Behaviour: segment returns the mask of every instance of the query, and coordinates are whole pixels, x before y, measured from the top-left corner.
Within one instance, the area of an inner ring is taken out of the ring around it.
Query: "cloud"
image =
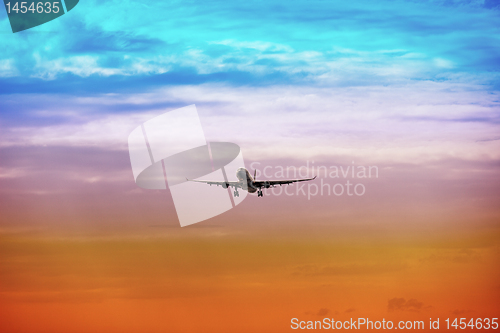
[[[44,79],[55,79],[56,76],[61,73],[70,73],[82,77],[87,77],[94,74],[105,76],[115,75],[124,73],[119,69],[107,68],[98,65],[98,58],[94,56],[77,56],[61,58],[51,60],[41,59],[40,55],[35,55],[36,62],[34,75],[32,76]]]
[[[499,10],[500,8],[500,4],[498,0],[484,0],[484,7],[490,9],[494,9]]]
[[[483,123],[500,124],[500,114],[491,114],[493,115],[488,115],[480,116],[482,115],[473,116],[458,118],[445,118],[437,116],[437,117],[428,116],[418,117],[402,117],[403,120],[415,122],[416,121],[442,122],[447,122],[470,123],[474,123],[476,122]],[[495,141],[486,139],[484,140],[480,140],[480,142]]]
[[[245,41],[229,40],[223,40],[221,41],[214,41],[209,43],[213,44],[217,44],[229,46],[236,48],[243,49],[247,48],[249,49],[253,49],[261,51],[275,52],[279,52],[283,51],[288,52],[293,52],[293,49],[286,45],[273,43],[269,42],[256,41],[252,42]]]
[[[388,301],[388,311],[392,312],[393,311],[405,311],[420,312],[420,311],[423,307],[423,303],[414,299],[410,299],[407,301],[403,298],[393,298]]]
[[[330,311],[329,309],[325,308],[321,308],[317,313],[316,315],[320,316],[324,316],[328,314]]]
[[[17,69],[14,64],[14,60],[12,59],[3,59],[5,60],[0,60],[0,78],[12,77],[15,76],[19,75],[19,73]]]
[[[421,260],[423,262],[437,263],[446,262],[451,262],[457,264],[467,264],[475,262],[480,262],[483,260],[483,256],[481,250],[464,248],[465,249],[443,249],[426,257]]]
[[[452,311],[452,314],[457,316],[469,314],[475,312],[472,310],[461,310],[455,309],[457,310]]]
[[[495,141],[500,140],[500,137],[493,137],[491,138],[487,138],[480,140],[476,141],[478,142],[482,142]]]
[[[233,141],[238,137],[238,143],[257,158],[276,157],[277,150],[282,157],[296,156],[345,155],[402,162],[459,156],[464,159],[498,158],[498,140],[487,140],[497,135],[498,95],[473,91],[475,86],[459,86],[445,82],[415,82],[405,87],[324,88],[287,86],[259,87],[235,87],[222,84],[167,86],[142,92],[132,92],[72,95],[68,94],[19,94],[5,95],[0,101],[0,108],[5,111],[0,117],[3,124],[1,145],[49,145],[118,147],[125,149],[127,136],[139,124],[161,113],[191,104],[197,105],[206,137],[211,141]],[[442,121],[442,119],[484,119],[492,121]]]
[[[307,84],[352,86],[381,84],[403,84],[407,80],[441,80],[445,76],[461,73],[479,75],[485,80],[489,80],[488,73],[498,73],[495,65],[498,61],[498,44],[495,37],[498,33],[496,12],[471,3],[461,2],[450,6],[448,1],[430,1],[423,3],[408,1],[390,1],[351,3],[319,2],[295,2],[284,7],[278,2],[256,4],[213,2],[197,4],[196,6],[165,3],[139,4],[124,0],[118,9],[113,2],[103,3],[90,0],[91,12],[78,9],[71,13],[71,20],[54,20],[43,27],[23,33],[24,43],[18,43],[17,36],[5,35],[2,40],[5,46],[0,52],[0,59],[16,59],[18,74],[24,77],[35,76],[66,81],[68,72],[82,77],[111,75],[145,77],[160,75],[169,72],[185,73],[191,71],[199,75],[218,74],[208,79],[214,81],[235,82],[238,77],[276,75],[277,84],[296,82]],[[450,14],[445,19],[440,14],[444,7]],[[136,14],[132,18],[127,10],[132,7]],[[46,66],[41,65],[34,55],[38,55]],[[491,2],[485,3],[486,7],[491,8]]]
[[[309,264],[295,267],[293,275],[314,276],[330,276],[353,275],[374,275],[383,274],[389,272],[401,271],[406,267],[401,264],[374,264],[368,263],[366,264],[335,265],[321,265]]]

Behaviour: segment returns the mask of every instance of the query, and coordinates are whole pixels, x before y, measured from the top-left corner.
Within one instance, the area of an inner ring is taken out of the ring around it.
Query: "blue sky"
[[[124,144],[127,133],[137,123],[166,110],[195,103],[207,117],[206,130],[213,132],[216,138],[257,144],[259,150],[270,140],[280,140],[285,145],[297,147],[295,141],[305,135],[304,148],[318,146],[318,152],[330,154],[330,143],[345,147],[345,152],[351,153],[359,148],[362,155],[369,149],[395,145],[396,138],[406,152],[413,150],[420,156],[419,147],[430,140],[438,140],[432,149],[441,156],[463,147],[464,141],[470,144],[469,150],[481,156],[492,151],[492,146],[477,149],[476,142],[496,142],[499,120],[500,8],[497,1],[473,1],[361,1],[357,2],[297,1],[284,3],[277,1],[240,2],[204,1],[151,2],[129,1],[81,1],[75,9],[58,19],[26,31],[11,34],[5,11],[0,12],[0,28],[3,46],[0,50],[0,121],[3,128],[3,145],[34,144],[89,144],[88,137],[107,145]],[[119,123],[122,130],[106,131],[107,138],[94,135],[93,128],[115,126]],[[254,131],[228,130],[222,135],[217,127],[235,128],[246,122]],[[282,125],[271,130],[258,124],[278,122]],[[262,147],[256,142],[255,131],[262,140]],[[385,156],[398,156],[392,149]]]
[[[236,85],[290,84],[338,86],[399,84],[406,80],[444,80],[465,81],[478,80],[496,90],[498,86],[498,65],[500,61],[499,7],[479,1],[368,1],[356,2],[300,1],[284,4],[278,1],[231,3],[219,1],[146,2],[134,1],[81,1],[77,9],[58,19],[25,32],[10,35],[5,11],[0,15],[0,29],[4,31],[0,59],[0,75],[5,92],[39,90],[36,85],[42,85],[53,91],[71,91],[54,83],[42,84],[38,80],[66,82],[77,91],[102,92],[131,88],[147,90],[149,85],[221,82]],[[81,84],[81,78],[89,79],[89,84]]]

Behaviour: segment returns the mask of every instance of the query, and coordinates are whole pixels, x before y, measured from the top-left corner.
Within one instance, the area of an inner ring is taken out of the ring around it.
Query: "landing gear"
[[[258,197],[263,197],[263,193],[262,190],[258,190],[257,194],[258,192]]]
[[[239,197],[239,193],[236,189],[234,192],[234,197]]]

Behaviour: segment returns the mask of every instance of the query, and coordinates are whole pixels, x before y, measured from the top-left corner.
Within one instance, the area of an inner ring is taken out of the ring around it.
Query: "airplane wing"
[[[265,187],[266,188],[273,187],[276,185],[283,185],[298,182],[308,181],[316,179],[316,176],[312,178],[303,179],[285,180],[274,180],[258,181],[254,181],[254,185],[259,188]]]
[[[220,181],[214,181],[194,180],[185,178],[188,181],[203,183],[211,185],[222,186],[223,188],[234,187],[235,189],[238,188],[242,188],[241,183],[237,182],[233,182],[229,181],[228,182]]]

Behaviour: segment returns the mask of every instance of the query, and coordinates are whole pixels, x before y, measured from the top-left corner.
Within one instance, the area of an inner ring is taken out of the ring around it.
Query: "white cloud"
[[[51,60],[44,59],[38,54],[33,54],[36,62],[32,76],[48,80],[56,79],[58,75],[62,74],[69,73],[82,77],[87,77],[93,75],[107,76],[116,75],[132,75],[155,74],[159,74],[167,72],[170,68],[171,63],[168,58],[162,57],[155,57],[150,59],[137,57],[135,58],[129,57],[125,58],[127,61],[126,65],[118,68],[113,68],[105,67],[100,65],[101,58],[98,56],[76,56],[63,58],[59,58]]]
[[[107,76],[119,74],[123,74],[123,70],[119,69],[105,68],[98,65],[98,56],[76,56],[63,58],[59,58],[51,60],[42,59],[38,54],[33,54],[36,61],[35,70],[33,76],[34,77],[51,80],[56,78],[57,75],[63,73],[71,73],[83,77],[87,77],[93,74],[99,74],[97,75]]]
[[[442,58],[436,58],[432,60],[437,67],[443,68],[450,69],[454,67],[453,62],[450,61]]]
[[[435,159],[445,157],[476,159],[500,158],[500,140],[486,140],[497,135],[499,125],[495,122],[498,112],[498,96],[469,90],[473,88],[442,82],[428,82],[422,81],[399,87],[375,87],[321,88],[286,86],[267,88],[243,87],[239,88],[210,84],[198,86],[182,86],[163,88],[148,93],[134,94],[109,94],[70,100],[58,109],[51,106],[48,115],[61,114],[71,115],[71,108],[78,109],[78,122],[62,123],[41,127],[13,127],[4,129],[2,145],[38,145],[97,146],[105,148],[127,149],[127,139],[130,132],[143,122],[174,107],[165,109],[154,107],[145,112],[106,114],[107,106],[113,106],[114,110],[133,105],[154,105],[170,103],[181,106],[196,103],[207,139],[214,141],[226,141],[238,143],[244,148],[245,154],[253,158],[280,157],[304,157],[346,155],[375,160],[410,161]],[[41,110],[38,115],[43,115],[45,111]]]
[[[12,59],[2,59],[4,60],[0,60],[0,77],[9,77],[18,76],[19,74],[18,70],[14,64],[14,60]]]
[[[293,50],[290,46],[283,44],[275,43],[264,41],[248,41],[226,40],[221,41],[213,41],[208,44],[217,44],[231,46],[235,48],[240,48],[240,49],[244,48],[253,49],[260,51],[271,51],[278,52],[276,51],[287,52],[293,52]]]

